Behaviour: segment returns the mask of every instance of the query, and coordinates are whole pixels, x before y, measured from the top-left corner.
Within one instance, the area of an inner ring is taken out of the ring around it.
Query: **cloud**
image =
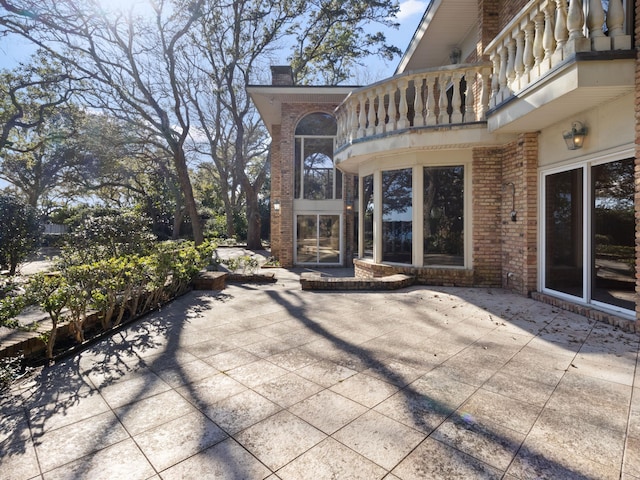
[[[402,21],[414,15],[418,14],[422,15],[426,9],[429,2],[428,1],[412,0],[407,0],[400,3],[399,7],[400,7],[399,11],[396,17],[398,21]]]

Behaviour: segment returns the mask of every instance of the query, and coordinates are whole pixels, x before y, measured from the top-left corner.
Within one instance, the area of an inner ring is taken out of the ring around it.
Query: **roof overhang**
[[[341,103],[351,91],[361,87],[355,86],[290,86],[268,85],[253,85],[246,88],[270,134],[274,125],[280,125],[282,117],[282,104],[330,104],[337,105]]]
[[[450,64],[449,55],[454,47],[460,47],[461,42],[465,39],[478,22],[478,0],[431,0],[429,5],[408,47],[399,63],[395,73],[399,74],[414,70]]]

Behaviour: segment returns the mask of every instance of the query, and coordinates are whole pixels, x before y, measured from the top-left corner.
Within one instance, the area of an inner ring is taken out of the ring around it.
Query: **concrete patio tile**
[[[277,365],[290,371],[295,371],[306,366],[317,362],[319,358],[299,348],[292,348],[277,354],[267,357],[267,360]]]
[[[236,440],[272,470],[276,471],[327,437],[325,434],[287,411],[282,411],[246,429],[236,436]]]
[[[636,438],[640,438],[640,382],[638,387],[633,389],[630,410],[628,430],[628,434]]]
[[[239,382],[251,388],[252,388],[286,374],[288,373],[288,371],[266,360],[257,360],[257,361],[238,367],[228,371],[227,374]]]
[[[302,368],[296,371],[297,374],[327,388],[339,383],[356,374],[357,372],[346,367],[337,364],[328,360],[322,360],[318,362]]]
[[[548,401],[555,389],[555,385],[544,384],[524,377],[514,376],[499,371],[483,384],[483,388],[492,392],[517,400],[533,404],[542,407]]]
[[[333,480],[337,479],[364,480],[373,480],[383,478],[385,470],[331,438],[327,438],[276,472],[279,479],[286,480],[298,480],[308,478],[316,480]]]
[[[469,357],[461,357],[455,356],[444,363],[436,367],[433,371],[437,371],[443,374],[455,379],[460,382],[477,387],[481,386],[499,370],[500,365],[486,366],[479,362],[474,361],[474,359]]]
[[[289,408],[290,412],[296,415],[328,435],[332,434],[367,411],[367,408],[362,405],[329,390],[324,390]]]
[[[145,363],[156,373],[159,373],[166,369],[174,368],[178,366],[182,366],[195,361],[200,360],[196,356],[183,349],[175,349],[170,351],[162,352],[155,354],[144,359]]]
[[[271,356],[288,350],[293,347],[284,343],[279,339],[270,337],[262,341],[243,346],[246,351],[260,358],[266,358]]]
[[[219,479],[232,480],[262,480],[269,476],[269,469],[248,452],[233,439],[229,438],[209,448],[162,472],[161,475],[163,480]]]
[[[542,407],[509,398],[483,389],[479,389],[457,410],[456,415],[465,418],[469,418],[481,423],[485,422],[499,425],[527,435],[541,411]]]
[[[574,373],[568,372],[563,378],[554,392],[546,407],[549,409],[565,415],[574,415],[602,428],[611,429],[621,432],[626,431],[632,392],[632,388],[624,385]]]
[[[157,372],[158,376],[164,381],[172,387],[177,387],[194,382],[219,374],[219,371],[207,363],[199,359],[192,362],[163,369]]]
[[[247,387],[241,384],[227,375],[221,373],[196,382],[177,388],[176,391],[184,398],[198,408],[202,410],[219,401],[247,390]]]
[[[360,373],[350,377],[343,381],[331,387],[331,390],[355,401],[367,407],[371,408],[388,398],[398,391],[398,387],[391,384]]]
[[[168,391],[171,387],[152,371],[147,371],[141,375],[127,376],[120,380],[112,382],[98,388],[99,393],[106,402],[111,408],[115,408]]]
[[[175,391],[171,390],[113,410],[124,426],[132,436],[152,428],[172,420],[194,412],[195,408]]]
[[[323,389],[323,387],[293,373],[289,373],[275,379],[257,386],[254,390],[268,399],[281,406],[286,408],[305,399]]]
[[[110,410],[109,406],[95,390],[86,396],[74,398],[69,398],[57,403],[52,403],[33,408],[29,410],[29,422],[34,435],[40,435],[45,432],[59,428],[91,417]]]
[[[636,366],[636,361],[628,362],[616,361],[612,355],[606,359],[602,358],[594,358],[578,354],[578,356],[573,360],[572,365],[580,374],[614,382],[629,386],[634,385],[634,377]]]
[[[496,424],[485,422],[477,422],[468,417],[454,417],[448,419],[434,431],[431,437],[472,456],[500,470],[506,470],[525,438],[525,434],[514,431]]]
[[[392,469],[424,439],[425,435],[375,411],[369,411],[333,434],[333,438],[346,445],[365,457],[388,470]]]
[[[543,478],[569,480],[583,480],[587,479],[610,480],[616,480],[620,478],[620,467],[613,468],[602,465],[571,449],[564,449],[555,444],[549,444],[538,439],[527,438],[507,472],[515,478],[531,480]]]
[[[632,437],[627,437],[626,451],[623,466],[623,474],[630,475],[636,477],[640,477],[640,438]]]
[[[272,415],[281,410],[281,407],[255,392],[250,390],[234,395],[205,408],[204,413],[212,420],[230,435],[234,435],[248,427]]]
[[[199,342],[185,347],[184,350],[197,357],[203,359],[219,353],[221,353],[235,348],[224,341],[226,340],[219,338],[215,338],[213,339]],[[197,336],[202,335],[201,331],[198,331],[193,334]]]
[[[133,437],[139,447],[157,471],[161,471],[227,438],[225,432],[199,412],[195,412],[166,423]]]
[[[0,416],[0,452],[2,452],[0,462],[0,478],[14,480],[25,479],[33,477],[40,473],[38,461],[32,440],[26,415],[24,412],[17,412],[12,414],[8,414],[4,413]]]
[[[619,432],[589,423],[589,419],[578,416],[573,416],[546,409],[532,428],[527,439],[537,444],[542,443],[550,446],[554,445],[562,450],[572,451],[602,465],[618,469],[622,462],[624,443],[624,436]]]
[[[499,373],[503,374],[555,388],[571,363],[571,359],[567,357],[556,357],[556,363],[550,355],[545,357],[545,361],[539,361],[540,354],[531,349],[524,349],[519,352],[506,364],[500,368]]]
[[[204,361],[220,371],[223,372],[230,370],[237,367],[251,363],[259,359],[257,356],[241,348],[238,348],[204,358],[203,359]]]
[[[427,438],[391,472],[403,480],[422,480],[427,478],[452,480],[485,479],[501,479],[503,472],[459,451],[432,438]]]
[[[232,346],[237,347],[242,347],[246,346],[267,340],[269,338],[255,331],[249,330],[242,330],[237,333],[224,337],[226,342]]]
[[[371,368],[367,369],[362,372],[364,374],[395,385],[399,387],[403,387],[414,381],[424,373],[423,369],[418,369],[399,361],[392,360],[390,361],[384,361]]]
[[[34,438],[36,449],[42,472],[49,471],[128,438],[128,435],[112,411],[109,411],[84,420],[47,432],[40,437]]]
[[[43,479],[48,480],[63,480],[84,478],[94,480],[116,480],[149,479],[153,478],[155,472],[152,467],[136,445],[130,438],[120,442],[44,474]]]

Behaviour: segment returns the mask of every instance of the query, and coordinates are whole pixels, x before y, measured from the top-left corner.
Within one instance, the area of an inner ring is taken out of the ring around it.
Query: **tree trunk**
[[[196,245],[202,244],[204,240],[203,231],[196,205],[192,187],[184,154],[184,150],[180,146],[175,148],[174,153],[174,162],[180,185],[184,198],[186,209],[191,221],[193,238]]]
[[[247,249],[262,249],[261,238],[261,220],[257,195],[253,188],[246,190],[247,214]]]

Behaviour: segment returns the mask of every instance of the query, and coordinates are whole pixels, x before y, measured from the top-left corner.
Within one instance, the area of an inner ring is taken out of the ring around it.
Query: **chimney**
[[[276,85],[283,86],[293,85],[293,77],[292,70],[291,66],[271,66],[272,80],[272,85]]]

